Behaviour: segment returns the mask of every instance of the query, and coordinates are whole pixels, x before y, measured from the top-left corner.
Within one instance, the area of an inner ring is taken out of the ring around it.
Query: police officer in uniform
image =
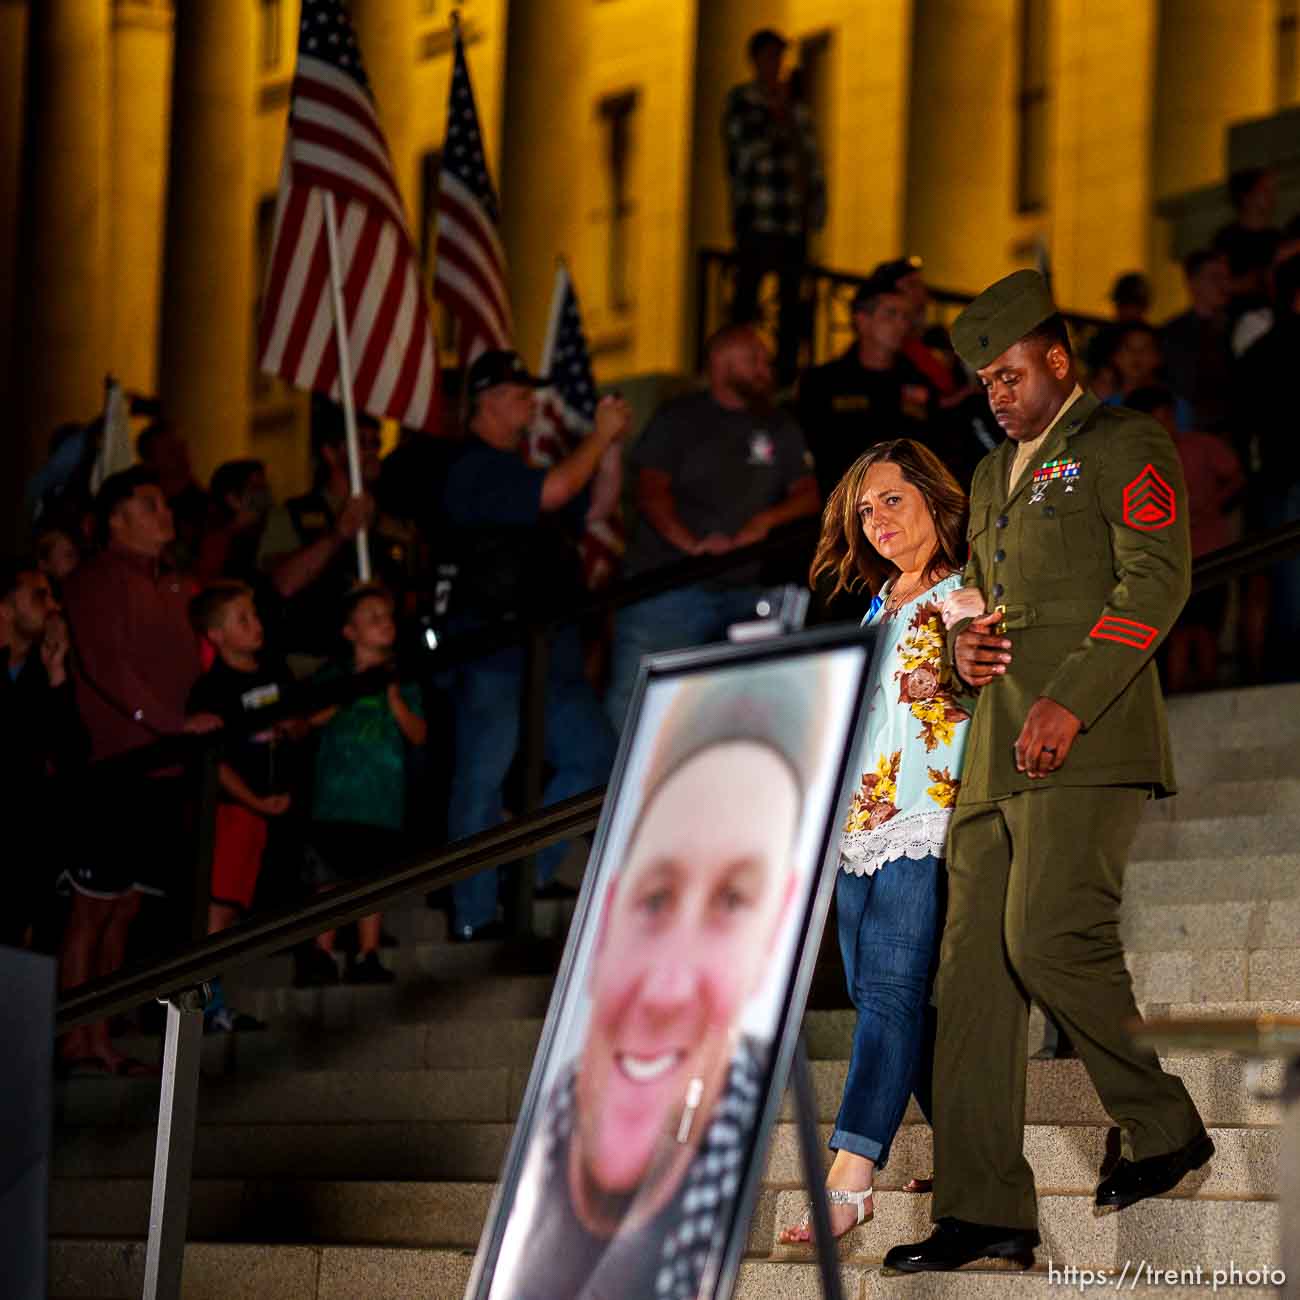
[[[1163,429],[1146,415],[1102,405],[1077,382],[1068,336],[1041,275],[1024,269],[992,285],[961,313],[953,328],[954,347],[981,380],[1007,441],[980,462],[971,491],[970,556],[955,603],[977,617],[949,618],[949,655],[956,674],[979,693],[948,848],[949,908],[936,987],[939,1022],[935,1073],[933,1235],[888,1251],[885,1268],[906,1272],[955,1269],[984,1257],[1031,1263],[1038,1240],[1034,1175],[1023,1154],[1028,996],[1036,998],[1068,1032],[1107,1111],[1122,1131],[1122,1158],[1096,1189],[1096,1206],[1120,1208],[1168,1190],[1213,1155],[1213,1146],[1181,1080],[1163,1072],[1153,1052],[1134,1046],[1124,1025],[1138,1015],[1117,927],[1125,861],[1147,799],[1175,793],[1166,718],[1153,655],[1186,601],[1191,570],[1186,493],[1175,447]]]

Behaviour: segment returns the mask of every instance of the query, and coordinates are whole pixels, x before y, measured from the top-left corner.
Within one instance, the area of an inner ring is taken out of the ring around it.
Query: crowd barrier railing
[[[808,261],[803,265],[801,275],[801,334],[799,356],[801,368],[828,361],[853,340],[851,302],[859,287],[869,280],[866,274],[847,271]],[[698,252],[696,266],[696,340],[697,364],[702,367],[704,346],[711,334],[728,320],[735,274],[741,260],[735,250],[707,246]],[[932,321],[946,325],[975,297],[972,293],[930,286]],[[1084,313],[1062,311],[1078,349],[1083,350],[1097,331],[1108,323],[1104,318]],[[761,322],[775,337],[778,312],[771,292],[759,296]]]

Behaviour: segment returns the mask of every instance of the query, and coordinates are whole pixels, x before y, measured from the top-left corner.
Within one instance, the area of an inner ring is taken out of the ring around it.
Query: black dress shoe
[[[892,1247],[887,1253],[882,1264],[882,1273],[908,1273],[930,1271],[952,1271],[983,1259],[1009,1262],[1026,1269],[1033,1267],[1035,1249],[1041,1240],[1037,1231],[972,1223],[953,1218],[943,1218],[936,1221],[933,1234],[924,1242]]]
[[[1147,1198],[1157,1196],[1175,1187],[1186,1174],[1203,1166],[1215,1154],[1215,1146],[1203,1129],[1200,1134],[1185,1146],[1167,1154],[1135,1161],[1121,1158],[1113,1169],[1097,1186],[1095,1200],[1096,1207],[1121,1209]]]

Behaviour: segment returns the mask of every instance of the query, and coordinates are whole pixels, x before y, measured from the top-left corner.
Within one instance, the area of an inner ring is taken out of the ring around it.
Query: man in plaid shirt
[[[780,383],[794,378],[801,330],[800,271],[805,259],[808,233],[822,228],[826,211],[825,184],[809,109],[792,95],[789,81],[781,80],[781,66],[787,42],[776,31],[764,28],[752,35],[747,48],[757,76],[752,82],[734,87],[728,97],[723,122],[735,237],[739,261],[732,311],[736,322],[756,319],[759,285],[765,273],[775,270],[781,282],[777,368]]]

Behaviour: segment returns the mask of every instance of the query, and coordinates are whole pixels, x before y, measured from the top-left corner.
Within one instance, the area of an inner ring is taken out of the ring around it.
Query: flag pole
[[[322,192],[325,226],[329,255],[331,292],[338,359],[338,373],[341,403],[343,408],[350,487],[352,496],[360,496],[363,491],[349,348],[342,290],[342,271],[338,240],[336,209],[334,194],[328,188]],[[367,534],[363,526],[356,535],[358,575],[363,583],[372,579]]]

